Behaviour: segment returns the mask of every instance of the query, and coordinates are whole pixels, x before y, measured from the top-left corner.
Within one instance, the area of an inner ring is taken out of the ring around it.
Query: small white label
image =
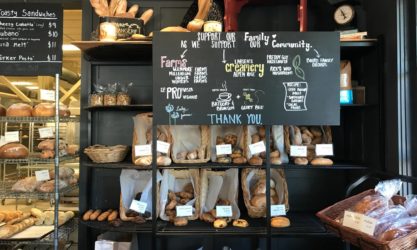
[[[158,140],[157,143],[157,152],[164,153],[164,154],[168,154],[170,146],[170,143],[165,142],[161,141]]]
[[[262,153],[260,152],[265,152],[266,150],[266,149],[265,145],[263,141],[262,141],[252,144],[249,145],[249,148],[252,155],[255,154]]]
[[[52,127],[46,127],[44,128],[40,128],[38,129],[39,131],[40,138],[53,138],[54,136],[53,130]]]
[[[6,143],[15,142],[19,142],[19,131],[14,131],[12,132],[5,132],[5,139]]]
[[[231,217],[233,216],[232,207],[230,206],[216,206],[216,217]]]
[[[6,144],[7,143],[5,139],[5,136],[0,136],[0,146],[2,146]]]
[[[369,235],[373,235],[374,234],[375,226],[377,222],[377,220],[373,218],[358,213],[347,211],[345,211],[343,221],[343,226],[349,227],[360,231],[365,233]]]
[[[144,214],[146,210],[147,204],[147,203],[136,200],[133,199],[131,205],[130,204],[130,209],[139,213]]]
[[[41,100],[50,101],[55,101],[55,91],[53,90],[40,89],[40,98]]]
[[[193,207],[189,205],[185,205],[183,206],[176,206],[176,216],[179,217],[185,217],[192,216],[193,214]]]
[[[290,150],[290,156],[297,157],[307,157],[307,146],[299,146],[291,145]]]
[[[333,156],[333,144],[316,144],[316,146],[315,151],[317,156]]]
[[[231,144],[222,144],[220,145],[216,145],[216,155],[223,155],[232,154],[232,148]]]
[[[39,171],[35,171],[36,180],[40,182],[41,181],[46,181],[50,180],[50,175],[48,170],[41,170]]]
[[[150,156],[152,155],[152,151],[151,144],[148,144],[144,145],[136,145],[135,148],[135,156]]]
[[[271,205],[271,211],[270,209],[271,216],[285,216],[286,214],[286,210],[285,205],[281,205],[283,204],[279,205]]]

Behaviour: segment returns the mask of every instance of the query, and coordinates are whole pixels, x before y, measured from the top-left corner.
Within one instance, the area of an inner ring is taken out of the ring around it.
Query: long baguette
[[[20,232],[33,225],[34,225],[35,221],[35,219],[33,218],[28,218],[16,224],[12,225],[6,225],[0,228],[0,239],[6,239]]]
[[[31,215],[31,213],[24,213],[24,214],[18,217],[7,222],[6,225],[12,225],[16,223],[18,223],[24,220],[29,218]]]

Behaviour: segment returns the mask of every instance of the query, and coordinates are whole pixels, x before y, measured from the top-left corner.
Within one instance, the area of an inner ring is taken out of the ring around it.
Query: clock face
[[[355,15],[355,13],[353,7],[350,5],[342,5],[337,8],[334,13],[334,19],[337,24],[341,25],[345,25],[351,22],[353,19]]]

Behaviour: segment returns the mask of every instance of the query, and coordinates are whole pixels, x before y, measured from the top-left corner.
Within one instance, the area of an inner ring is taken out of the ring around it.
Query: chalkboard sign
[[[59,4],[0,4],[0,75],[54,75],[61,72],[62,68],[62,43],[63,15],[62,6]]]
[[[340,121],[339,89],[340,75],[340,53],[339,34],[334,32],[258,32],[202,33],[162,33],[155,33],[153,44],[153,100],[154,120],[159,124],[265,124],[269,125],[292,124],[317,125],[321,124],[338,125]]]

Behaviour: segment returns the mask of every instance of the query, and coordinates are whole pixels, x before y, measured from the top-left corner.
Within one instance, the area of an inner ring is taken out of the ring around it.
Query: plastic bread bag
[[[140,201],[147,204],[145,211],[149,213],[150,216],[152,216],[152,171],[123,170],[122,171],[120,177],[121,193],[123,206],[127,212],[133,200],[140,194]],[[162,177],[158,170],[157,175],[157,184],[161,181]]]
[[[128,94],[128,89],[134,84],[131,82],[129,83],[120,83],[119,86],[119,91],[117,94],[117,105],[130,105],[131,103],[131,99],[129,95]]]
[[[378,219],[374,232],[374,236],[378,237],[380,235],[384,232],[394,223],[400,219],[406,218],[410,217],[409,216],[405,207],[401,205],[395,205],[390,207],[387,212],[386,210],[381,213],[379,211],[375,211],[367,215],[370,217]]]
[[[404,236],[417,229],[417,218],[415,217],[407,217],[409,218],[405,218],[398,220],[391,225],[386,231],[381,234],[377,236],[379,240],[386,241],[390,241],[401,237]]]
[[[410,216],[417,216],[417,197],[412,197],[414,198],[407,199],[404,204],[405,207],[407,211]]]

